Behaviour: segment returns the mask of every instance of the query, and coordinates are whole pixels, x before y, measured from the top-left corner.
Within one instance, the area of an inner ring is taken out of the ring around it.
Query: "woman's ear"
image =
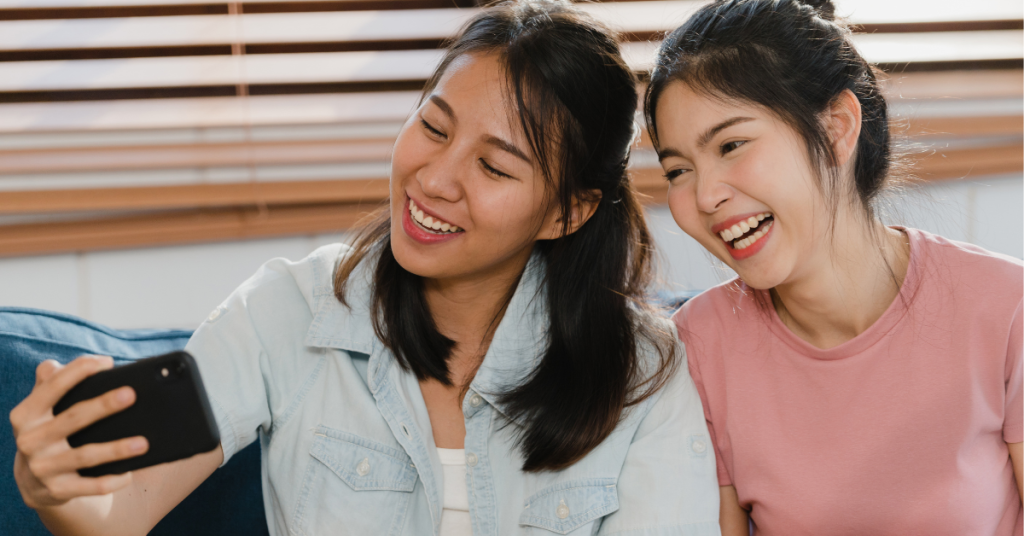
[[[587,191],[584,195],[575,198],[572,203],[567,228],[559,210],[554,210],[546,220],[537,238],[539,240],[545,240],[554,239],[574,233],[586,223],[594,214],[602,199],[602,192],[597,189]]]
[[[826,118],[829,137],[832,142],[837,165],[841,167],[846,165],[855,153],[856,145],[861,129],[862,112],[860,103],[856,96],[847,88],[839,94],[833,101]]]

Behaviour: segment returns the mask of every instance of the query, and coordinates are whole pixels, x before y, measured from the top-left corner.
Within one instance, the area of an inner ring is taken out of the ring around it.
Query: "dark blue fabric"
[[[111,355],[118,364],[183,348],[191,335],[189,331],[159,330],[115,330],[67,315],[32,309],[0,307],[0,414],[7,416],[14,406],[28,395],[34,383],[35,367],[47,358],[66,363],[83,354]],[[219,469],[165,518],[150,534],[157,535],[268,535],[261,491],[259,442],[257,442],[238,453],[226,466]],[[13,436],[9,428],[0,433],[0,535],[50,535],[33,511],[25,506],[15,484],[12,470],[15,451]]]

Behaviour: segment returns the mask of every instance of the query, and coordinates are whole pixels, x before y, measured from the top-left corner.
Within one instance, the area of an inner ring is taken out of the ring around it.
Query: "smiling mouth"
[[[720,232],[719,235],[722,240],[730,244],[733,249],[740,250],[744,249],[753,244],[767,233],[775,220],[771,212],[765,212],[749,218],[736,224],[731,227]]]
[[[429,233],[443,235],[456,233],[463,230],[456,226],[444,221],[425,214],[410,197],[408,208],[412,221],[423,230]]]

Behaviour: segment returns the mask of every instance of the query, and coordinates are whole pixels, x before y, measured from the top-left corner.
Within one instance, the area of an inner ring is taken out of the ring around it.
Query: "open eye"
[[[724,155],[736,149],[742,145],[746,143],[746,140],[740,140],[736,141],[731,141],[726,143],[721,146],[721,154]]]
[[[424,119],[421,118],[420,121],[423,127],[427,130],[429,134],[435,137],[442,139],[446,139],[447,137],[444,133],[434,127]]]
[[[487,172],[495,176],[502,178],[513,178],[512,176],[498,170],[491,166],[481,157],[479,160],[481,164]]]

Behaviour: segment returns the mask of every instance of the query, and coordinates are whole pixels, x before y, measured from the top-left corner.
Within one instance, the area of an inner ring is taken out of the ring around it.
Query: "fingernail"
[[[117,392],[116,398],[119,403],[126,404],[132,401],[134,395],[131,389],[122,389]]]
[[[129,448],[134,452],[140,452],[146,449],[147,445],[147,441],[143,438],[135,438],[130,441]]]

